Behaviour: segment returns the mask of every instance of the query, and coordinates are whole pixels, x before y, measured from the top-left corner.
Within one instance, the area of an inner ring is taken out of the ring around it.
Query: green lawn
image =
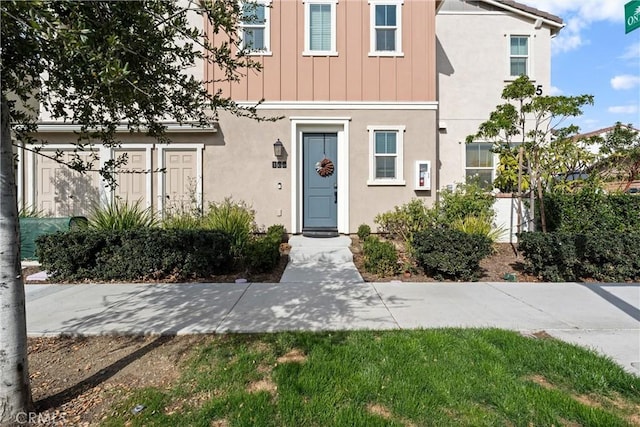
[[[525,338],[516,333],[498,330],[443,329],[414,331],[313,333],[287,333],[252,335],[229,335],[214,337],[209,344],[194,350],[179,382],[171,389],[142,389],[129,396],[104,424],[110,426],[304,426],[445,426],[449,425],[620,426],[640,423],[640,379],[624,372],[619,366],[593,352],[552,339]],[[138,403],[147,407],[135,416],[130,411]]]

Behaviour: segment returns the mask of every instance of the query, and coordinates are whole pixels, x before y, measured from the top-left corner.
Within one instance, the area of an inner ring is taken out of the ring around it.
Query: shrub
[[[569,232],[575,232],[580,233],[586,230],[632,231],[640,229],[640,197],[631,194],[617,193],[607,194],[591,188],[585,188],[575,193],[554,193],[545,195],[544,201],[547,226],[548,231]]]
[[[575,281],[576,279],[574,271],[578,258],[575,251],[574,235],[565,233],[554,233],[526,232],[518,235],[518,246],[524,257],[527,263],[526,268],[527,271],[540,277],[547,281],[557,282],[558,281]]]
[[[640,231],[628,232],[619,232],[602,230],[579,233],[566,233],[560,232],[544,233],[536,232],[520,233],[519,238],[519,248],[522,252],[527,263],[526,267],[529,272],[549,281],[575,281],[587,279],[593,279],[601,281],[623,282],[627,280],[640,280]]]
[[[180,230],[146,229],[142,228],[133,230],[79,230],[42,236],[37,239],[37,255],[44,269],[50,272],[54,280],[139,280],[147,278],[159,279],[170,278],[177,280],[196,277],[204,277],[225,272],[231,263],[230,249],[231,245],[231,238],[223,232],[208,230]]]
[[[454,190],[443,190],[441,193],[441,200],[439,208],[440,224],[444,226],[450,225],[453,221],[464,219],[470,216],[481,218],[493,218],[495,214],[493,207],[494,201],[494,197],[488,193],[477,183],[472,182],[464,184],[458,184]]]
[[[386,241],[381,241],[378,237],[370,236],[365,241],[363,245],[364,263],[364,267],[368,272],[382,276],[393,275],[398,271],[398,259],[397,252],[394,245],[390,242]]]
[[[360,241],[364,241],[369,237],[371,233],[371,229],[369,225],[365,224],[361,224],[358,228],[357,233],[358,236]]]
[[[244,249],[252,234],[256,230],[255,217],[255,213],[244,201],[234,202],[230,198],[226,198],[222,203],[210,203],[207,214],[204,216],[202,224],[207,229],[223,231],[231,236],[232,242],[231,250],[234,257],[239,258],[243,255]]]
[[[377,215],[374,220],[379,226],[380,231],[389,234],[392,239],[401,239],[409,249],[410,248],[414,233],[435,225],[436,221],[436,211],[427,208],[421,200],[413,198],[410,202],[401,206],[396,206],[394,210]]]
[[[163,219],[162,224],[163,228],[170,229],[195,229],[202,228],[202,222],[201,217],[195,216],[190,213],[186,212],[180,213],[173,213],[169,214]]]
[[[272,236],[277,239],[279,243],[283,243],[288,241],[288,234],[284,225],[276,224],[278,225],[273,225],[269,226],[266,233],[268,236]]]
[[[476,280],[480,272],[479,262],[491,253],[491,241],[483,235],[477,234],[469,234],[456,230],[444,228],[433,228],[415,234],[413,245],[414,252],[417,263],[429,274],[438,279],[446,278],[457,280]]]
[[[280,250],[281,236],[274,233],[250,240],[245,247],[244,261],[247,269],[250,273],[263,273],[272,271],[277,266],[280,259]]]
[[[91,211],[89,215],[89,227],[98,230],[128,230],[142,228],[148,228],[157,226],[158,222],[150,208],[142,208],[140,199],[130,205],[127,201],[117,198],[115,198],[111,203],[105,206],[95,206]]]

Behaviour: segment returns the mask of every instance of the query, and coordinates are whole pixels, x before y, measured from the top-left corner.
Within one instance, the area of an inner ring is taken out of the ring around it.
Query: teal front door
[[[337,231],[337,197],[338,193],[337,182],[338,167],[337,160],[337,133],[303,133],[303,231]]]

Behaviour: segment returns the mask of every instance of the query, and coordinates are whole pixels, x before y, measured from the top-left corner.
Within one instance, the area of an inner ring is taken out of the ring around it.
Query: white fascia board
[[[527,17],[533,20],[541,19],[543,23],[549,26],[556,27],[558,30],[565,27],[566,24],[562,23],[563,24],[548,19],[541,16],[530,13],[520,9],[516,8],[495,0],[483,0],[484,2],[503,9],[516,14]]]
[[[81,125],[58,122],[40,122],[37,127],[37,132],[61,133],[78,132],[81,130]],[[214,126],[207,127],[196,127],[189,125],[192,123],[179,124],[175,122],[162,123],[167,127],[167,133],[214,133],[218,131]],[[124,123],[116,127],[116,132],[129,132],[128,128]],[[196,121],[191,124],[195,125]]]
[[[237,102],[238,107],[254,107],[259,110],[357,110],[438,110],[438,101],[412,102],[389,102],[383,101],[379,102],[357,101],[333,101],[319,102],[303,101],[299,102],[293,101],[267,101],[259,104],[251,102]]]

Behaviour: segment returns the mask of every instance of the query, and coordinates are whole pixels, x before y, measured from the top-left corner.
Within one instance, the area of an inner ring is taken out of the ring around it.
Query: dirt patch
[[[150,386],[168,389],[178,379],[183,361],[192,348],[211,339],[207,334],[198,336],[170,337],[147,336],[141,337],[107,336],[83,338],[34,338],[28,340],[29,365],[33,399],[38,412],[48,415],[52,419],[63,420],[63,425],[95,425],[106,416],[113,405],[133,389]]]
[[[392,418],[392,413],[387,408],[382,405],[378,404],[368,404],[367,407],[368,412],[377,416],[379,416],[387,420],[393,419]]]
[[[276,395],[277,387],[275,383],[269,379],[265,378],[255,382],[250,383],[246,390],[250,393],[257,393],[263,391],[265,391],[272,395]]]
[[[524,271],[525,264],[522,255],[516,252],[516,246],[506,243],[496,243],[494,247],[494,253],[480,262],[481,275],[477,281],[494,282],[511,282],[507,275],[511,274],[518,282],[540,282],[540,279]],[[406,282],[432,282],[439,281],[428,275],[424,274],[421,269],[411,264],[409,258],[404,252],[404,248],[400,245],[396,245],[401,268],[407,270],[393,276],[380,276],[369,273],[364,269],[364,258],[362,248],[362,242],[356,237],[352,237],[351,249],[354,256],[354,262],[364,280],[368,282],[386,282],[394,280]]]
[[[548,390],[556,389],[556,387],[547,380],[547,379],[540,375],[534,375],[526,378],[526,379],[535,383]]]
[[[308,357],[301,350],[297,349],[293,349],[287,353],[277,359],[277,363],[304,363]]]

